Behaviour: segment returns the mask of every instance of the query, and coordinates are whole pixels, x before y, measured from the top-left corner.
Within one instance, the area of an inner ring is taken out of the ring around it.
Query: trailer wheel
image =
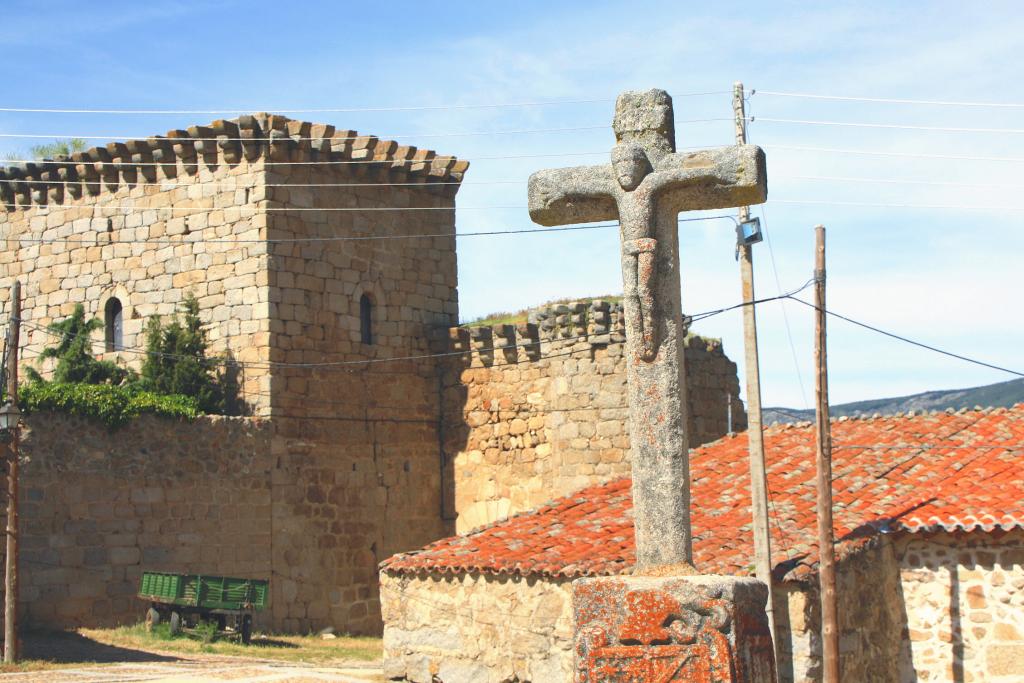
[[[241,637],[242,643],[247,645],[251,643],[252,625],[252,615],[247,614],[242,617],[241,630]]]
[[[146,630],[151,632],[160,622],[160,613],[155,607],[151,607],[146,611],[145,622]]]
[[[181,632],[182,619],[179,612],[175,611],[176,612],[171,612],[169,620],[169,632],[171,636],[175,636]]]

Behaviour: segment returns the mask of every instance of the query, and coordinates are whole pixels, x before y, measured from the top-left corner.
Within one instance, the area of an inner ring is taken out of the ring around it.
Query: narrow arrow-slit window
[[[105,305],[105,348],[107,352],[118,351],[124,349],[123,340],[123,308],[121,302],[116,298],[110,298]]]
[[[363,294],[360,299],[360,315],[361,337],[361,343],[369,345],[373,343],[372,319],[373,319],[373,303],[368,294]]]

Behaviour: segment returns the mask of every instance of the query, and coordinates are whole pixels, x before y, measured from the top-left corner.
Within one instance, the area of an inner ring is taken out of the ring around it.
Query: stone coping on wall
[[[229,120],[217,120],[207,125],[168,131],[166,135],[111,143],[67,156],[0,167],[0,196],[5,212],[52,204],[63,204],[137,185],[196,175],[202,166],[233,165],[263,161],[264,165],[289,168],[294,164],[329,164],[328,168],[347,168],[356,177],[425,187],[445,196],[454,197],[470,162],[351,130],[336,129],[333,125],[295,120],[275,114],[258,113]]]
[[[623,310],[621,302],[596,299],[588,301],[575,301],[530,309],[525,323],[454,327],[434,331],[433,352],[464,359],[473,367],[513,364],[568,355],[573,352],[591,348],[623,345],[626,338]],[[724,356],[721,341],[688,333],[683,341],[688,353],[706,353]]]

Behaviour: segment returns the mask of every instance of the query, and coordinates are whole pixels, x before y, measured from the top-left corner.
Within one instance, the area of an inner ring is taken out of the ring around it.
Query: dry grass
[[[171,637],[163,624],[150,633],[142,624],[112,629],[79,629],[81,635],[103,644],[117,647],[186,655],[220,655],[316,664],[359,661],[363,662],[380,660],[382,656],[382,642],[380,638],[340,636],[326,640],[317,635],[301,636],[254,633],[251,645],[244,645],[234,637],[222,633],[212,637],[212,633],[201,631],[188,632]]]
[[[169,657],[237,657],[253,660],[273,660],[294,663],[329,666],[379,661],[382,656],[382,643],[379,638],[341,636],[326,640],[317,635],[301,636],[254,633],[251,645],[243,645],[236,636],[199,628],[171,637],[166,624],[158,625],[153,633],[140,625],[106,629],[83,629],[67,632],[28,632],[23,635],[23,659],[16,664],[0,664],[0,674],[32,672],[96,666],[118,662],[144,663],[165,660]]]
[[[28,659],[12,664],[0,663],[0,674],[25,673],[29,673],[39,671],[46,671],[75,666],[78,664],[72,663],[56,662],[47,660],[35,659]]]

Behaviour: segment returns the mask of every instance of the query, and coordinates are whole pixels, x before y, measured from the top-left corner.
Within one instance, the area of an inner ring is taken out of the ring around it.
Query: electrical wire
[[[23,237],[12,236],[0,237],[0,241],[5,239],[33,244],[80,244],[90,246],[104,246],[118,244],[173,244],[177,245],[194,243],[211,244],[289,244],[322,243],[403,239],[492,236],[515,234],[547,233],[579,231],[619,227],[618,221],[600,224],[504,230],[416,234],[315,237],[261,239],[216,238],[212,239],[189,239],[198,232],[183,235],[181,239],[110,240],[104,244],[98,241],[101,236],[109,236],[109,233],[96,232],[93,239],[47,238]],[[714,215],[688,218],[678,218],[678,223],[723,219],[736,220],[732,215]]]
[[[964,187],[973,188],[1024,190],[1024,185],[1012,185],[988,183],[967,183],[903,179],[832,176],[800,175],[782,175],[781,179],[807,180],[837,182],[869,183],[903,185],[916,185],[946,187]]]
[[[258,211],[291,211],[308,212],[313,211],[336,212],[433,211],[457,211],[455,206],[442,207],[307,207],[289,206],[279,207],[259,206]],[[68,206],[59,204],[61,210],[80,208],[103,209],[122,211],[153,211],[157,210],[173,212],[178,211],[203,211],[207,212],[217,210],[222,207],[178,206],[149,207],[145,206],[123,205],[96,204],[91,206],[83,205]],[[529,208],[525,205],[510,205],[504,206],[456,207],[460,210],[502,210],[513,209],[524,210]],[[0,204],[7,208],[19,208],[19,204]],[[50,206],[46,205],[34,205],[38,208],[49,210]],[[275,200],[258,200],[262,201],[277,201]]]
[[[782,311],[784,323],[788,341],[802,399],[805,406],[809,405],[808,399],[796,351],[787,311],[786,302],[782,301],[780,307]],[[770,260],[778,294],[782,295],[782,289],[771,240],[768,228],[768,220],[766,214],[765,205],[760,205],[760,212],[765,224],[764,231],[765,239],[769,252]]]
[[[897,340],[947,356],[984,367],[1004,372],[1015,376],[1024,377],[1024,373],[1004,367],[951,352],[889,332],[863,322],[853,319],[825,308],[825,313],[855,325]],[[814,304],[791,295],[792,299],[815,310],[822,310]]]
[[[296,113],[350,113],[424,111],[534,107],[614,102],[616,98],[596,98],[590,99],[547,100],[501,103],[471,103],[461,104],[376,107],[320,108],[260,108],[180,109],[112,109],[0,107],[0,112],[29,113],[97,114],[128,115],[186,115],[205,114],[209,115],[244,114],[256,111]],[[674,93],[673,98],[717,95],[732,92],[723,90],[700,92]]]
[[[525,210],[529,207],[525,205],[495,205],[497,206],[423,207],[307,207],[288,206],[274,207],[265,206],[259,207],[259,211],[279,212],[383,212],[435,211],[510,210]],[[1016,207],[992,205],[983,206],[973,205],[937,204],[889,203],[859,202],[838,200],[780,199],[773,198],[768,201],[779,203],[869,207],[972,210],[1014,212]],[[217,207],[164,206],[160,207],[97,204],[90,206],[71,206],[59,205],[61,210],[72,210],[78,208],[97,210],[102,209],[127,212],[135,211],[206,212],[217,210]],[[8,209],[29,208],[41,209],[36,215],[47,215],[50,209],[49,205],[31,205],[25,206],[12,203],[0,205]]]
[[[164,190],[195,187],[200,184],[204,187],[222,188],[228,190],[260,188],[323,188],[346,187],[412,187],[455,186],[526,185],[528,181],[524,180],[398,182],[307,183],[262,183],[247,185],[242,185],[236,182],[198,182],[182,183],[169,180],[150,182],[137,182],[126,183],[132,187],[158,187]],[[1013,185],[993,183],[969,183],[904,179],[817,175],[773,175],[773,179],[822,181],[946,187],[960,187],[1009,190],[1024,190],[1024,185]],[[105,182],[98,178],[92,181],[84,179],[72,180],[52,180],[18,179],[4,178],[0,183],[9,184],[79,186],[86,184],[97,184]]]
[[[357,165],[380,164],[396,165],[439,162],[450,161],[456,162],[463,159],[453,155],[437,155],[429,159],[422,160],[386,158],[381,159],[294,161],[261,161],[261,166],[311,166],[334,165]],[[164,162],[109,161],[95,162],[91,160],[77,160],[65,158],[51,159],[4,159],[4,163],[25,164],[33,164],[43,166],[54,164],[75,165],[92,165],[98,162],[104,166],[155,167],[175,166],[180,162],[185,168],[206,164],[198,157],[193,161],[174,159]],[[598,152],[570,152],[505,155],[477,156],[467,161],[474,163],[481,161],[578,156],[608,156],[608,150]],[[217,165],[223,163],[218,160]]]
[[[207,141],[212,142],[228,141],[248,143],[263,142],[331,141],[356,140],[364,138],[375,138],[383,140],[391,140],[401,138],[434,138],[467,137],[495,135],[511,135],[582,131],[589,130],[607,130],[607,123],[598,125],[529,129],[449,132],[437,133],[417,133],[369,135],[301,137],[284,134],[280,138],[266,137],[252,137],[248,138],[224,136],[206,137],[187,137],[178,139],[161,137],[155,139],[172,143],[181,142]],[[147,140],[155,136],[149,135],[117,134],[94,135],[70,134],[46,134],[0,133],[0,138],[31,139],[64,139],[101,140],[119,139],[132,140]],[[711,118],[680,120],[676,124],[702,123],[724,121],[732,121],[730,117],[714,117]]]
[[[225,188],[229,190],[272,187],[303,188],[350,187],[432,187],[436,185],[451,185],[455,186],[474,185],[525,185],[527,180],[463,181],[377,182],[353,183],[255,183],[248,185],[243,185],[236,182],[205,182],[201,180],[189,183],[180,183],[169,180],[152,182],[132,182],[130,187],[159,187],[164,189],[187,188],[196,186]],[[12,179],[4,178],[0,183],[21,184],[37,184],[72,186],[104,182],[98,178],[94,181],[83,179],[68,181],[44,181],[29,179]],[[38,162],[44,164],[49,162]]]
[[[457,351],[384,358],[308,363],[294,363],[270,361],[240,361],[232,359],[205,359],[212,364],[245,368],[270,369],[279,368],[314,369],[373,365],[387,362],[412,361],[468,355],[480,352],[472,349],[465,351]],[[691,323],[745,306],[765,303],[793,296],[814,283],[813,279],[792,292],[782,296],[772,297],[737,304],[727,307],[699,313],[687,317]],[[593,335],[585,334],[573,337],[565,337],[547,340],[543,339],[510,345],[502,349],[494,348],[494,353],[509,349],[531,349],[547,344],[590,339]],[[122,347],[119,352],[176,359],[196,359],[192,356],[151,351],[145,349]],[[56,338],[66,338],[69,334],[59,332],[51,327],[20,320],[23,326],[44,332]],[[538,361],[580,351],[576,349],[562,354],[545,355]],[[97,339],[94,344],[103,343]]]
[[[800,146],[768,143],[763,145],[766,149],[778,149],[790,151],[820,152],[827,153],[891,157],[954,160],[1007,162],[1016,163],[1024,162],[1024,157],[1003,157],[937,154],[902,152],[890,152],[886,151],[815,147],[809,146]]]
[[[973,107],[1004,108],[1024,108],[1024,103],[1005,103],[966,101],[925,100],[894,98],[865,97],[784,92],[756,89],[751,92],[751,95],[758,94],[764,96],[769,96],[825,100],[848,101],[880,103],[946,106]]]
[[[967,210],[1013,212],[1017,212],[1017,207],[992,205],[982,206],[971,205],[937,204],[889,203],[862,202],[835,200],[783,199],[771,198],[768,202],[791,204],[839,206],[880,208],[938,209],[949,210]]]
[[[762,122],[807,125],[848,127],[907,130],[938,132],[994,133],[995,134],[1024,134],[1024,129],[986,128],[951,127],[878,123],[829,121],[764,117],[757,117],[756,121],[751,117],[750,122]]]

